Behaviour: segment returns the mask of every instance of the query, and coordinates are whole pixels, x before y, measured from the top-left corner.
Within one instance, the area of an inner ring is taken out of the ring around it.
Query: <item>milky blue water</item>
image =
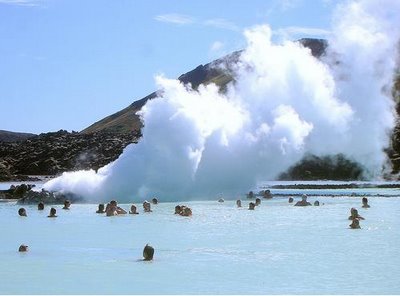
[[[325,205],[318,207],[295,207],[287,203],[287,198],[277,198],[266,200],[254,211],[236,207],[233,199],[221,203],[215,201],[183,202],[193,208],[193,217],[181,217],[173,214],[176,203],[162,203],[152,206],[154,212],[141,214],[110,217],[95,213],[97,204],[73,204],[70,211],[61,210],[61,206],[57,206],[59,216],[53,220],[47,217],[50,206],[46,206],[45,211],[39,212],[35,206],[25,206],[29,217],[19,217],[16,212],[20,206],[10,203],[0,203],[0,294],[217,294],[400,294],[400,197],[392,193],[392,197],[369,196],[370,209],[361,209],[361,197],[311,197],[309,201],[318,200]],[[348,218],[350,207],[357,207],[365,220],[361,221],[362,230],[350,230]],[[155,248],[155,256],[152,262],[141,262],[143,247],[147,242]],[[20,244],[29,244],[29,252],[20,254],[17,250]],[[248,200],[242,198],[243,205],[247,206]],[[375,189],[373,194],[377,194],[383,190]],[[130,205],[120,205],[128,210]]]

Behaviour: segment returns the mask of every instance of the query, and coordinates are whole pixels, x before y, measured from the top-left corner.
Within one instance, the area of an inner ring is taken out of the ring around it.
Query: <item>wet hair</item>
[[[68,209],[71,204],[69,200],[65,200],[64,202],[64,206],[63,209]]]
[[[319,206],[320,204],[318,200],[314,202],[314,206]]]
[[[117,206],[117,202],[115,200],[111,200],[109,204],[113,206]]]
[[[52,207],[50,210],[50,216],[54,216],[56,213],[57,212],[55,208]]]
[[[255,206],[255,203],[254,202],[250,202],[249,205],[249,210],[254,210]]]
[[[136,213],[137,209],[137,208],[133,203],[130,208],[132,213]]]
[[[291,196],[288,201],[289,203],[293,203],[294,200]]]
[[[44,203],[43,202],[39,202],[38,205],[38,210],[44,210]]]
[[[255,204],[257,207],[260,203],[261,205],[261,199],[260,198],[256,198],[255,203]]]
[[[152,201],[153,204],[158,204],[158,199],[157,198],[153,198]]]
[[[241,207],[241,201],[239,198],[236,202],[236,205],[239,207]]]
[[[26,216],[26,212],[25,208],[21,208],[18,210],[18,214],[21,216]]]
[[[143,250],[143,256],[145,261],[148,261],[153,260],[154,253],[154,249],[153,247],[148,245],[147,243]]]
[[[368,200],[365,196],[364,198],[363,196],[362,201],[363,204],[367,204],[368,202]]]
[[[176,205],[175,208],[175,214],[179,214],[181,212],[182,208],[180,205]]]
[[[19,250],[17,251],[21,252],[25,252],[28,251],[28,246],[26,245],[20,245]]]
[[[99,204],[98,207],[98,211],[97,209],[96,213],[100,213],[104,212],[104,208],[105,208],[104,204]]]

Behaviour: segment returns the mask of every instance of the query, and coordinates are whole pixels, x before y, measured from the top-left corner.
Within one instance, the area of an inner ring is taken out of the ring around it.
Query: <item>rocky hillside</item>
[[[109,163],[117,158],[128,144],[136,142],[141,135],[139,134],[127,133],[121,134],[100,132],[88,134],[82,134],[75,132],[70,133],[63,130],[57,132],[45,133],[20,142],[0,142],[0,181],[24,179],[23,175],[56,175],[66,171],[85,169],[97,169]]]
[[[25,140],[32,137],[36,136],[35,134],[27,133],[12,132],[10,131],[0,130],[0,142],[16,142]]]

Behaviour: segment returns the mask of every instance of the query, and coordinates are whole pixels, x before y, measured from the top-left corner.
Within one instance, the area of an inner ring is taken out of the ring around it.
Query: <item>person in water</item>
[[[192,212],[191,208],[184,206],[183,206],[181,211],[180,214],[182,216],[183,216],[187,217],[192,216]]]
[[[307,202],[307,195],[305,194],[302,195],[302,200],[297,202],[294,206],[311,206],[311,203]]]
[[[318,200],[314,202],[314,206],[320,206],[320,204]]]
[[[143,202],[143,206],[144,212],[152,212],[151,208],[151,204],[146,200]]]
[[[68,210],[69,210],[69,208],[71,204],[69,200],[65,200],[64,203],[64,207],[61,209]]]
[[[139,214],[137,211],[137,207],[133,204],[132,204],[130,209],[129,214]]]
[[[362,208],[370,208],[370,205],[368,203],[368,199],[365,197],[363,197],[362,200]]]
[[[20,208],[18,211],[19,216],[23,216],[26,217],[27,215],[25,208]]]
[[[144,261],[149,261],[153,260],[154,254],[154,249],[153,247],[148,245],[147,243],[145,247],[144,246],[143,255]]]
[[[183,208],[179,205],[176,205],[175,208],[175,213],[173,214],[180,214],[180,213],[182,209]]]
[[[28,246],[23,244],[21,245],[20,246],[18,251],[21,252],[27,252],[28,250]]]
[[[263,198],[267,199],[271,199],[273,197],[270,191],[271,190],[264,190],[262,196],[263,194]]]
[[[351,208],[351,214],[348,218],[348,220],[355,220],[353,219],[366,220],[363,217],[358,214],[358,210],[354,208]]]
[[[120,207],[118,205],[116,201],[114,200],[113,199],[110,203],[110,207],[111,206],[113,210],[115,210],[118,215],[123,214],[127,214],[127,211],[126,211]]]
[[[242,207],[241,201],[239,198],[236,202],[237,207]]]
[[[261,203],[261,199],[260,198],[256,198],[255,203],[256,206],[259,206]]]
[[[52,218],[57,217],[56,213],[56,209],[52,207],[50,210],[49,216],[47,217]]]
[[[153,205],[154,204],[158,204],[158,199],[154,197],[152,200]]]
[[[359,219],[355,218],[357,219],[353,219],[351,224],[348,226],[352,229],[359,229],[361,228],[359,223]]]
[[[44,203],[43,202],[39,202],[38,205],[38,210],[44,210]]]
[[[106,216],[116,216],[118,215],[117,211],[117,207],[115,205],[107,204],[106,211]]]
[[[288,201],[289,203],[293,203],[294,199],[291,197],[289,197]]]
[[[219,198],[218,202],[221,203],[225,202],[224,201],[224,199],[223,198]]]
[[[104,204],[99,204],[98,206],[98,210],[95,212],[101,214],[105,213],[105,209],[104,211],[105,207]]]
[[[248,210],[254,210],[255,208],[255,203],[251,202],[250,201]]]
[[[251,199],[254,198],[254,192],[253,191],[249,191],[248,195],[247,193],[247,198]]]

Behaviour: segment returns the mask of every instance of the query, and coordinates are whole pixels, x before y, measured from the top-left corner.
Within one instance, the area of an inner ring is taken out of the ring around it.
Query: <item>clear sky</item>
[[[154,75],[162,73],[169,78],[175,78],[201,64],[205,64],[230,52],[243,48],[245,43],[242,33],[244,29],[255,25],[268,23],[276,34],[276,39],[285,34],[292,39],[307,37],[325,37],[329,32],[332,11],[338,0],[213,0],[189,1],[167,0],[124,0],[0,0],[0,129],[23,132],[41,133],[62,129],[80,131],[95,122],[125,107],[155,90]]]

